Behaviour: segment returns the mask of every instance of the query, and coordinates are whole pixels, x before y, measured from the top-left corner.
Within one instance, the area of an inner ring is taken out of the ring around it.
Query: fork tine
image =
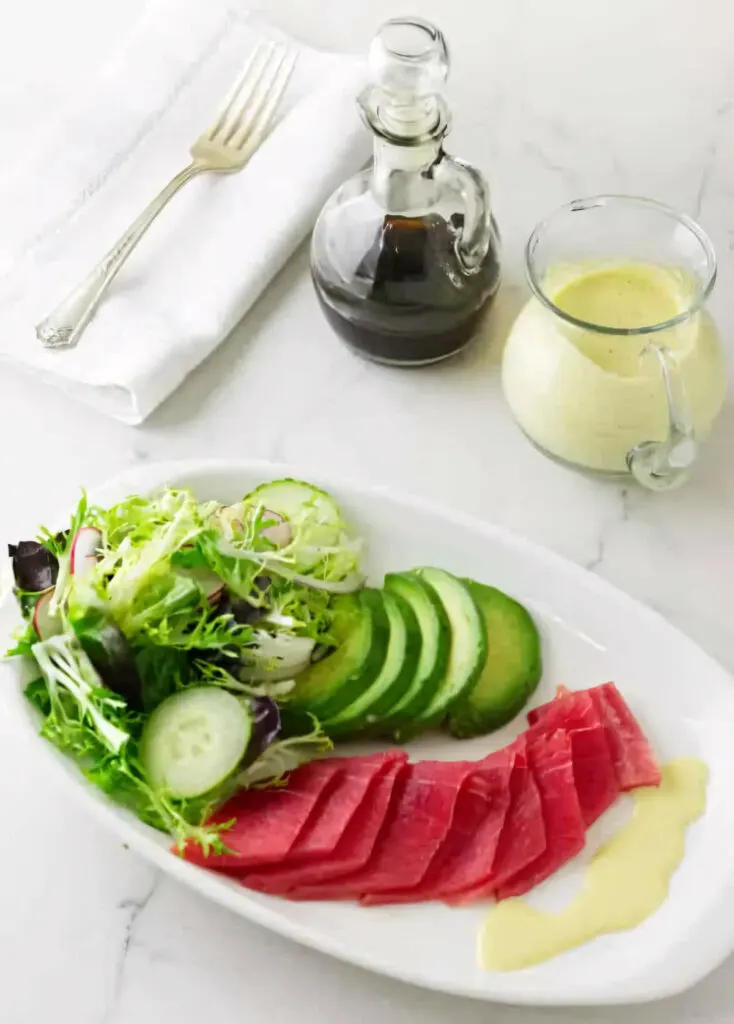
[[[285,92],[297,62],[297,53],[285,49],[257,106],[248,119],[248,124],[233,137],[232,144],[242,151],[247,160],[263,141]]]
[[[205,137],[212,141],[216,139],[222,132],[229,118],[234,114],[236,118],[239,112],[244,106],[261,76],[263,70],[266,66],[273,49],[273,43],[259,40],[241,73],[231,88],[220,108],[215,121],[209,130],[205,133]]]
[[[246,100],[239,108],[229,127],[224,143],[235,148],[240,148],[241,140],[251,129],[267,99],[269,94],[277,79],[278,72],[288,52],[283,46],[275,46],[269,54],[267,63],[260,69],[258,79]]]

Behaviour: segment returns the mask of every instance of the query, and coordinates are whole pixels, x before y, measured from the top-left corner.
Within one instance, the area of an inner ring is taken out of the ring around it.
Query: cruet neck
[[[410,146],[398,146],[381,137],[376,137],[375,142],[371,188],[376,200],[387,212],[409,216],[422,214],[437,201],[440,193],[440,185],[432,171],[441,158],[440,140],[429,140],[423,144]]]

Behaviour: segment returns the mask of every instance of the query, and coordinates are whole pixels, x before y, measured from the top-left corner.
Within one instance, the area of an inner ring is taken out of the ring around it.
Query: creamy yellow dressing
[[[708,771],[706,765],[696,758],[681,758],[663,766],[661,787],[639,789],[634,792],[634,812],[630,823],[595,854],[587,870],[581,893],[565,910],[554,914],[543,912],[518,899],[504,900],[488,914],[480,934],[479,951],[481,965],[487,970],[506,971],[521,969],[542,962],[602,934],[634,928],[658,909],[667,898],[670,880],[683,857],[686,827],[704,812]]]
[[[655,332],[635,335],[612,335],[570,324],[533,298],[524,306],[511,330],[504,352],[502,374],[504,392],[514,414],[526,434],[547,452],[573,464],[607,472],[626,472],[627,452],[645,440],[665,440],[670,425],[660,362],[647,347],[652,343],[666,346],[674,355],[689,400],[693,422],[700,438],[706,436],[723,402],[726,385],[723,351],[714,322],[705,311],[695,313],[676,326]],[[690,275],[676,269],[643,263],[623,262],[610,264],[559,265],[548,270],[543,289],[557,308],[584,323],[626,329],[658,325],[688,311],[696,294],[696,285]]]
[[[549,295],[558,309],[586,323],[618,329],[637,329],[667,322],[685,311],[690,301],[690,284],[666,269],[639,263],[625,263],[590,270],[573,277]],[[582,352],[604,370],[627,376],[640,372],[639,362],[643,350],[650,340],[647,336],[615,338],[600,332],[576,331],[573,335],[574,341]],[[676,332],[681,341],[684,332]]]
[[[650,264],[632,263],[622,263],[595,268],[573,277],[552,295],[553,302],[559,309],[587,323],[620,329],[644,328],[670,320],[682,312],[684,296],[679,284],[672,281],[670,271]]]

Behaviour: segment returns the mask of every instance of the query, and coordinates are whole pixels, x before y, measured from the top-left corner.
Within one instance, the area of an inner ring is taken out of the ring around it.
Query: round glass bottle
[[[470,341],[499,286],[499,235],[490,209],[487,183],[475,168],[446,154],[442,144],[450,123],[442,91],[450,67],[446,44],[438,28],[416,17],[390,20],[382,26],[371,45],[369,60],[372,82],[358,98],[365,120],[374,134],[374,159],[371,166],[342,185],[326,203],[315,226],[311,251],[312,276],[320,304],[330,325],[357,353],[377,362],[401,366],[417,366],[437,362],[458,353]]]

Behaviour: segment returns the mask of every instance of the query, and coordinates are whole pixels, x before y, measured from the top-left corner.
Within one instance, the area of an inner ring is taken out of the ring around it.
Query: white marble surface
[[[282,458],[398,486],[480,514],[559,551],[654,606],[734,671],[734,445],[734,406],[728,405],[695,479],[685,490],[663,497],[577,476],[542,459],[519,436],[500,397],[497,366],[502,329],[523,294],[518,253],[538,217],[571,197],[602,191],[632,191],[664,199],[699,217],[717,245],[722,272],[714,306],[731,345],[734,229],[734,12],[728,0],[703,0],[697,5],[670,0],[452,0],[415,0],[411,8],[437,20],[449,37],[455,63],[453,149],[480,164],[490,176],[506,246],[506,283],[489,331],[470,355],[453,365],[413,375],[358,363],[332,336],[319,317],[301,251],[231,339],[142,429],[106,421],[36,382],[0,370],[0,537],[12,540],[74,498],[80,484],[92,485],[138,460],[208,454]],[[548,1012],[489,1007],[432,996],[327,960],[233,917],[155,874],[54,792],[33,759],[0,724],[0,784],[4,826],[0,832],[0,1019],[6,1024],[147,1024],[237,1020],[330,1024],[453,1020],[459,1024],[571,1021],[640,1024],[729,1021],[734,1013],[734,961],[683,997],[647,1008]],[[9,162],[53,117],[55,110],[91,79],[143,2],[3,0],[0,45],[0,158]],[[381,16],[403,11],[393,0],[320,0],[318,6],[292,0],[268,0],[262,5],[281,24],[316,44],[363,49]]]

